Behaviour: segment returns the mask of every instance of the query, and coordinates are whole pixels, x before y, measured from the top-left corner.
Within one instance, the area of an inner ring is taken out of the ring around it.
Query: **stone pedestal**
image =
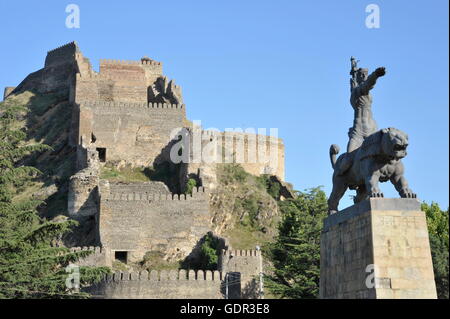
[[[359,203],[330,216],[324,220],[324,225],[321,238],[320,293],[320,298],[351,298],[388,299],[437,298],[425,213],[420,210],[420,202],[415,199],[402,199],[374,198]]]

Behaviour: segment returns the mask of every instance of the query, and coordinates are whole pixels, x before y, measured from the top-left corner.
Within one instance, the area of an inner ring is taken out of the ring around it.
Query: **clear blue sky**
[[[136,60],[145,55],[163,62],[165,74],[182,86],[189,119],[202,121],[205,128],[254,127],[277,127],[286,147],[286,177],[299,191],[322,184],[328,195],[331,185],[331,169],[328,156],[329,144],[338,143],[345,150],[353,115],[349,100],[349,59],[352,54],[361,60],[360,65],[371,70],[379,66],[387,67],[387,75],[380,80],[373,92],[373,112],[380,127],[396,127],[407,132],[410,138],[409,155],[404,161],[411,188],[418,193],[421,200],[438,202],[444,209],[448,207],[449,175],[448,0],[418,1],[355,1],[263,1],[83,1],[0,1],[2,37],[0,55],[0,87],[15,86],[29,73],[43,67],[46,51],[73,40],[78,42],[85,56],[89,57],[97,71],[100,58]],[[71,3],[79,4],[81,12],[81,29],[67,29],[65,7]],[[380,29],[369,29],[365,27],[366,6],[371,3],[379,4],[381,14]],[[382,188],[386,196],[397,196],[390,184],[384,183]],[[348,192],[340,207],[349,206]]]

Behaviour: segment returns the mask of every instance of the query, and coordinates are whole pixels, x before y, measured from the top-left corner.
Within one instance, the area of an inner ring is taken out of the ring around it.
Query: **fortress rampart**
[[[61,46],[55,49],[48,51],[45,61],[45,66],[46,68],[50,66],[55,66],[59,64],[64,64],[68,62],[66,61],[71,61],[75,60],[75,55],[80,52],[79,51],[78,45],[74,41],[69,43]]]
[[[217,184],[216,176],[217,163],[238,163],[249,173],[257,176],[263,174],[275,175],[282,181],[284,181],[285,175],[285,164],[284,145],[282,140],[276,137],[249,133],[233,132],[223,132],[208,130],[193,129],[190,134],[190,146],[189,163],[187,166],[187,174],[198,174],[204,185],[212,190]]]
[[[112,60],[104,59],[100,61],[100,73],[106,74],[110,74],[126,76],[130,74],[137,73],[141,73],[145,75],[147,85],[151,85],[155,81],[157,77],[162,76],[163,73],[162,64],[163,63],[151,60],[147,61],[134,61]]]
[[[88,289],[89,292],[98,298],[105,298],[158,299],[176,298],[187,299],[223,299],[225,290],[224,281],[225,275],[218,271],[189,270],[191,271],[182,270],[158,271],[152,270],[150,273],[146,271],[129,273],[125,272],[117,272],[106,277],[104,281]],[[235,289],[239,289],[239,283],[235,283],[229,286],[231,296]]]
[[[167,186],[162,182],[154,181],[149,182],[119,183],[110,183],[109,187],[110,189],[110,198],[117,194],[121,194],[125,193],[127,194],[132,193],[145,194],[149,195],[154,194],[171,194]]]
[[[230,246],[227,250],[223,250],[219,260],[219,270],[225,273],[236,272],[240,272],[241,290],[241,294],[242,298],[251,299],[255,299],[259,298],[259,290],[260,279],[259,275],[263,272],[262,265],[262,256],[260,250],[233,250]]]
[[[80,107],[80,120],[78,136],[79,142],[83,137],[88,138],[95,136],[95,147],[105,149],[104,161],[115,163],[120,162],[134,166],[152,166],[157,163],[169,159],[172,131],[177,128],[181,128],[185,125],[186,117],[185,109],[183,105],[152,103],[90,102],[83,102]]]
[[[100,187],[100,212],[99,217],[100,239],[103,246],[114,251],[126,252],[128,261],[137,261],[142,259],[147,251],[157,251],[164,252],[168,259],[182,259],[189,255],[195,247],[197,243],[210,229],[211,216],[209,212],[209,193],[203,188],[194,189],[192,195],[164,194],[122,193],[118,192],[111,194],[106,187]]]

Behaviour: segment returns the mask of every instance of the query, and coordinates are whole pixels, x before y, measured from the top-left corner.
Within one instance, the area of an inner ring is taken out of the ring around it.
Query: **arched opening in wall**
[[[116,261],[119,261],[126,264],[127,262],[128,256],[128,252],[126,251],[115,251],[115,255],[114,256]]]
[[[106,162],[106,148],[96,148],[96,149],[98,153],[100,163],[101,162]]]

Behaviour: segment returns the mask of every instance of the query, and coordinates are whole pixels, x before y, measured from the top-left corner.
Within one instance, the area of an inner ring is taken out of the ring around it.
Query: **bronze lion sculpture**
[[[340,148],[336,145],[331,145],[330,150],[330,158],[332,166],[334,170],[333,177],[333,188],[328,201],[329,215],[338,212],[338,205],[340,200],[348,188],[356,190],[356,195],[353,202],[357,203],[371,197],[383,197],[383,193],[380,190],[378,184],[390,180],[402,198],[417,198],[416,194],[409,189],[407,181],[404,175],[404,167],[401,159],[407,155],[408,137],[404,132],[394,128],[388,128],[377,131],[365,138],[361,146],[352,152],[343,154],[336,158]],[[347,156],[351,157],[346,159],[351,161],[352,165],[343,172],[341,165]]]

